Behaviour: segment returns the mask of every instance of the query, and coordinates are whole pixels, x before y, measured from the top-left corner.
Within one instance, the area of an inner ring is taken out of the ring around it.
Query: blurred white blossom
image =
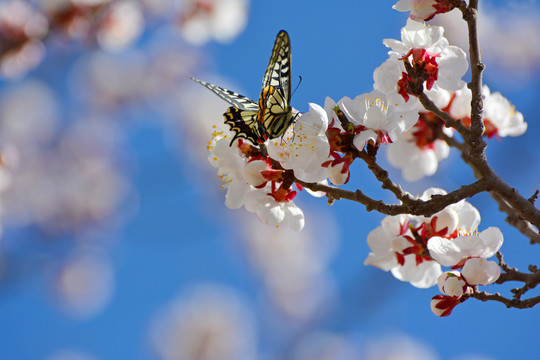
[[[100,46],[105,49],[118,51],[127,47],[133,43],[140,35],[144,28],[144,20],[142,10],[138,2],[133,0],[123,0],[113,2],[109,8],[102,23],[97,32],[97,40]]]
[[[255,222],[244,222],[244,242],[247,249],[248,255],[260,276],[270,298],[284,314],[295,321],[304,322],[317,316],[328,305],[328,301],[334,296],[335,285],[331,276],[328,272],[329,263],[333,256],[337,238],[333,222],[331,218],[322,218],[307,227],[304,231],[297,233],[287,229],[274,229],[263,226]],[[317,232],[317,236],[312,235]]]
[[[114,277],[112,264],[108,257],[102,253],[91,250],[84,250],[80,249],[70,256],[61,267],[57,274],[54,282],[55,288],[55,293],[59,306],[70,316],[77,319],[85,319],[100,313],[108,304],[112,296],[114,288]]]
[[[156,352],[160,359],[167,360],[235,360],[254,359],[256,352],[256,330],[250,309],[235,292],[228,288],[218,285],[202,284],[182,296],[159,313],[151,329],[151,338]]]
[[[222,42],[229,42],[235,38],[245,27],[247,23],[247,14],[249,6],[249,0],[186,0],[182,2],[180,26],[180,30],[185,40],[195,45],[202,45],[211,40]]]
[[[38,65],[41,61],[45,52],[45,47],[40,40],[47,34],[49,24],[46,17],[33,8],[28,2],[19,0],[13,0],[0,3],[0,42],[3,46],[0,46],[0,72],[4,77],[12,78],[21,76]]]

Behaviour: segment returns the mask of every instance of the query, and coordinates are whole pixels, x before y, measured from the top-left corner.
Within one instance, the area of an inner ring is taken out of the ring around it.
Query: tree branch
[[[518,216],[514,208],[512,207],[503,199],[497,194],[493,192],[489,193],[495,201],[499,204],[499,210],[508,214],[505,220],[507,223],[514,227],[518,230],[524,235],[529,238],[531,244],[540,244],[540,235],[537,229],[529,222],[525,220]]]
[[[511,307],[520,309],[531,308],[535,306],[536,304],[540,303],[540,296],[535,297],[524,300],[509,299],[504,297],[498,293],[492,294],[485,292],[481,292],[475,291],[468,297],[474,298],[480,300],[484,302],[489,301],[497,301],[505,304],[507,308],[511,308]]]
[[[380,167],[376,160],[376,153],[370,155],[365,151],[359,151],[358,157],[362,159],[368,166],[375,176],[382,184],[382,188],[391,191],[395,196],[399,200],[406,204],[411,204],[416,200],[411,194],[403,190],[400,185],[393,182],[390,178],[387,171]]]
[[[471,81],[468,85],[472,93],[471,106],[471,121],[470,132],[472,143],[474,149],[473,154],[483,155],[486,145],[482,138],[484,133],[483,112],[482,77],[482,73],[485,67],[481,60],[481,56],[477,28],[477,14],[478,0],[470,1],[468,8],[462,8],[463,17],[468,26],[469,47],[469,51],[471,67]]]
[[[433,113],[445,122],[446,126],[456,129],[464,139],[469,137],[469,129],[463,125],[460,120],[455,120],[451,115],[446,112],[439,109],[429,97],[422,91],[418,96],[421,103],[425,109]]]
[[[471,184],[465,185],[458,189],[445,195],[433,195],[430,201],[426,201],[412,198],[406,203],[398,205],[387,204],[382,201],[373,199],[366,195],[361,190],[351,191],[328,185],[317,183],[310,183],[304,182],[294,177],[295,182],[313,191],[321,191],[326,193],[327,197],[331,200],[347,199],[361,203],[366,206],[367,211],[375,210],[387,215],[393,215],[406,214],[419,215],[428,217],[442,210],[449,205],[453,204],[487,190],[485,181],[481,179]]]

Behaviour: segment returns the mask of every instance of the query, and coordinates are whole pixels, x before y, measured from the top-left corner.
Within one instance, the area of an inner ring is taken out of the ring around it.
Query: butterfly
[[[238,138],[246,139],[255,145],[262,143],[268,139],[272,139],[282,136],[294,120],[290,103],[290,73],[291,67],[290,40],[286,31],[282,30],[278,33],[273,47],[271,56],[262,81],[262,89],[258,103],[240,94],[194,78],[191,79],[206,87],[231,105],[224,114],[226,124],[230,126],[230,130],[234,132],[230,145]]]

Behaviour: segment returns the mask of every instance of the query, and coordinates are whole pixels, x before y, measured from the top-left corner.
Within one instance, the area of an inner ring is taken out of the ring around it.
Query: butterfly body
[[[231,105],[224,114],[225,122],[234,134],[231,144],[238,138],[243,138],[255,144],[262,143],[268,139],[276,138],[283,135],[292,122],[294,118],[290,104],[290,66],[291,62],[290,49],[290,42],[287,32],[282,30],[277,35],[269,62],[263,77],[262,89],[258,103],[238,93],[193,78],[191,79],[206,87]]]

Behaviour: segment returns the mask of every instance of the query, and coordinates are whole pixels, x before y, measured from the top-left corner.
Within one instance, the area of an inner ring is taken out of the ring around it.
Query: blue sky
[[[229,210],[224,207],[224,193],[216,189],[213,168],[199,173],[182,153],[194,150],[171,144],[171,136],[162,125],[148,121],[153,113],[126,111],[126,117],[135,118],[126,130],[124,152],[129,155],[128,167],[136,195],[129,200],[137,203],[137,209],[124,216],[121,228],[101,235],[113,264],[115,289],[109,304],[96,316],[82,320],[72,319],[57,305],[51,286],[51,267],[41,267],[41,261],[67,253],[74,242],[70,236],[47,243],[42,233],[30,227],[7,229],[3,236],[24,271],[3,284],[0,293],[0,359],[45,359],[60,349],[70,348],[103,359],[155,359],[149,335],[157,312],[176,298],[183,296],[199,284],[216,283],[233,288],[255,314],[259,351],[269,358],[281,359],[297,330],[286,321],[269,320],[267,303],[258,276],[238,238],[245,236],[235,223],[238,217],[256,217],[243,209]],[[507,309],[501,304],[471,300],[458,307],[450,317],[441,319],[431,313],[428,302],[438,291],[434,288],[423,290],[414,288],[377,269],[365,267],[363,262],[369,251],[366,242],[367,233],[379,225],[382,215],[366,212],[362,205],[339,200],[330,208],[324,201],[301,194],[296,202],[306,211],[307,222],[320,216],[331,218],[335,228],[335,252],[327,267],[337,289],[330,305],[309,325],[309,329],[337,334],[361,348],[376,340],[394,334],[404,334],[428,347],[442,359],[458,359],[473,354],[491,359],[540,358],[537,342],[536,325],[540,317],[538,309],[523,310]],[[279,30],[286,29],[291,37],[293,88],[299,75],[303,79],[292,100],[292,106],[304,112],[309,102],[323,104],[326,95],[336,100],[372,91],[373,70],[385,60],[387,50],[382,44],[382,38],[398,38],[407,15],[391,10],[392,1],[371,2],[357,1],[261,1],[253,0],[246,29],[230,44],[210,44],[202,49],[207,67],[199,73],[216,73],[238,85],[248,97],[257,98],[261,80],[275,36]],[[491,141],[488,156],[501,176],[525,194],[531,194],[539,185],[540,172],[537,166],[540,154],[535,138],[540,132],[535,110],[540,91],[538,86],[539,64],[533,79],[523,85],[509,84],[511,91],[505,92],[500,69],[491,67],[485,58],[487,65],[485,80],[513,102],[529,124],[528,132],[522,137]],[[523,270],[540,255],[538,248],[529,246],[527,239],[508,226],[488,196],[478,196],[471,201],[482,213],[481,231],[490,226],[499,226],[506,236],[502,251],[508,263]],[[48,55],[42,65],[30,74],[49,83],[56,91],[61,103],[72,104],[74,113],[78,103],[67,95],[63,66],[72,67],[83,51],[77,50],[74,54]],[[432,185],[452,190],[472,178],[471,171],[462,165],[455,153],[442,163],[438,174],[424,181],[404,185],[409,192],[419,193]],[[360,188],[367,193],[381,195],[378,184],[362,166],[357,165],[348,188]],[[399,171],[391,170],[390,175],[402,182]],[[4,82],[4,89],[12,85]]]

